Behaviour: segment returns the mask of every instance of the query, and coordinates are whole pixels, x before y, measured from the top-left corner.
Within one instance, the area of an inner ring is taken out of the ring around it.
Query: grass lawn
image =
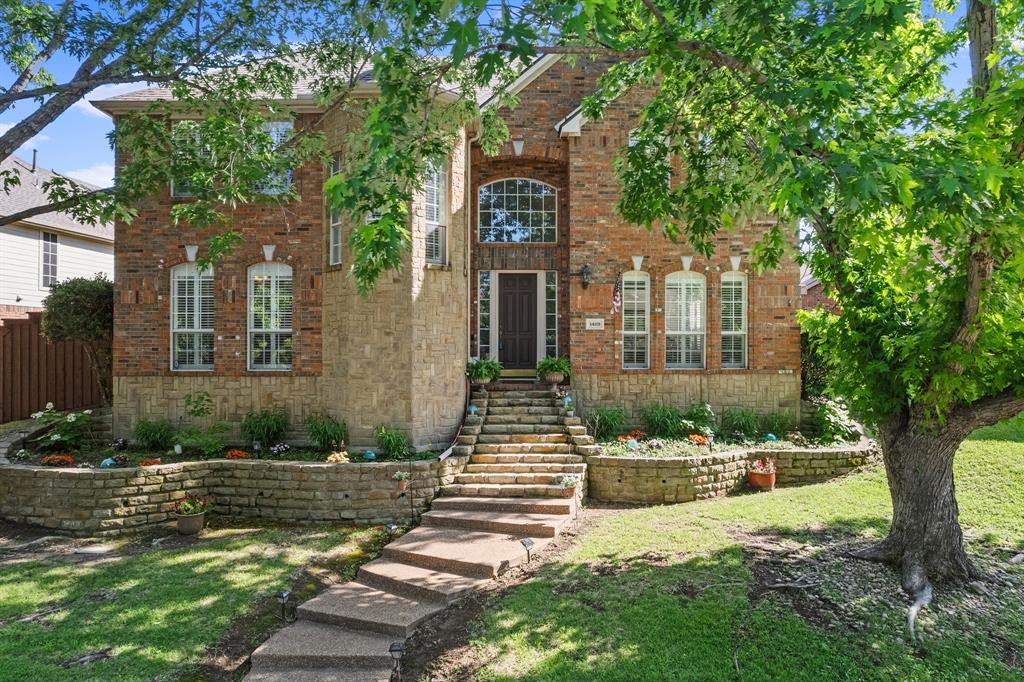
[[[558,562],[544,566],[534,578],[496,599],[472,631],[472,667],[480,680],[801,680],[1021,680],[1024,676],[1024,565],[1009,565],[1008,558],[1024,547],[1024,420],[975,434],[956,457],[957,492],[969,547],[985,570],[1000,577],[1003,584],[989,584],[990,596],[937,585],[935,601],[918,618],[919,643],[911,642],[906,627],[906,601],[895,574],[885,567],[847,558],[846,552],[886,533],[890,505],[883,471],[878,469],[824,484],[777,489],[774,493],[744,494],[705,502],[619,511],[594,510],[597,521]]]
[[[340,528],[231,527],[222,525],[207,530],[195,541],[173,536],[154,546],[154,536],[109,542],[104,554],[82,555],[81,541],[62,541],[19,552],[11,548],[25,540],[0,537],[0,679],[40,682],[51,680],[224,680],[239,676],[231,670],[279,623],[274,592],[288,586],[304,600],[326,582],[351,579],[359,565],[377,556],[387,536],[379,530]],[[107,650],[114,656],[82,665],[61,667],[82,655]],[[224,641],[230,629],[232,642]],[[226,664],[234,652],[234,664]]]

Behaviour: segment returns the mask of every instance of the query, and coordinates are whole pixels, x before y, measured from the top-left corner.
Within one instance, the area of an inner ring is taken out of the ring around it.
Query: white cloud
[[[37,148],[42,143],[50,140],[50,136],[43,134],[38,134],[30,138],[20,147],[18,151],[23,153],[30,152],[33,148]],[[15,127],[15,123],[10,123],[0,122],[0,136],[4,135],[10,130]]]
[[[89,103],[89,100],[96,100],[110,98],[122,94],[138,90],[147,87],[146,82],[132,82],[134,83],[115,84],[99,86],[74,103],[71,108],[87,116],[104,119],[109,119],[108,115],[102,112]]]
[[[94,185],[101,187],[108,187],[113,185],[114,179],[115,169],[112,164],[107,164],[101,163],[85,168],[68,171],[63,175]]]

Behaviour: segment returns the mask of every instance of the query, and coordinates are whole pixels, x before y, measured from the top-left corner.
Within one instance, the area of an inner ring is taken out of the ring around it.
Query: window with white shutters
[[[339,265],[342,261],[342,213],[341,209],[328,206],[328,265]],[[330,176],[337,175],[341,170],[341,154],[337,153],[332,158],[329,170]]]
[[[426,232],[425,239],[425,258],[428,263],[441,264],[446,263],[446,231],[448,216],[448,198],[447,183],[448,167],[447,163],[429,163],[426,170],[424,186]]]
[[[729,272],[722,275],[721,288],[722,368],[741,369],[747,367],[747,276],[742,272]]]
[[[623,368],[628,369],[646,369],[649,365],[649,304],[650,300],[649,279],[647,273],[632,271],[623,275],[622,305],[623,325]]]
[[[666,338],[666,367],[670,369],[697,369],[705,367],[705,319],[706,315],[705,278],[700,274],[693,272],[677,272],[666,276],[665,330]]]
[[[259,192],[268,195],[280,195],[285,193],[290,186],[292,177],[292,169],[269,173],[267,178],[257,188]],[[263,131],[271,137],[272,149],[279,150],[291,135],[294,124],[290,121],[266,121],[263,126]]]
[[[213,276],[210,270],[200,271],[194,263],[186,263],[174,267],[171,271],[171,341],[173,370],[213,370],[213,337],[214,313]]]
[[[260,263],[249,268],[248,289],[249,365],[250,370],[289,370],[292,364],[292,343],[293,289],[292,268],[282,263]]]

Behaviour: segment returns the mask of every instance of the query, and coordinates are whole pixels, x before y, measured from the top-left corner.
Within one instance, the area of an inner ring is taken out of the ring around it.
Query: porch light
[[[274,255],[276,249],[276,245],[270,244],[268,245],[263,245],[262,249],[265,261],[269,262],[273,261]]]
[[[386,526],[386,530],[389,536],[389,539],[393,539],[395,534],[400,527],[396,523],[391,523]]]
[[[520,540],[520,542],[527,552],[527,563],[531,562],[531,551],[535,544],[533,540],[529,537],[525,537]]]
[[[524,148],[524,140],[520,138],[521,139],[513,139],[512,143],[514,154],[517,156],[521,156]]]
[[[683,255],[685,256],[681,256],[681,261],[684,271],[690,271],[693,259],[693,256],[687,255]]]
[[[281,618],[284,622],[289,623],[293,622],[297,619],[296,606],[291,600],[292,596],[291,592],[287,590],[282,590],[277,592],[275,596],[280,605],[280,612]]]
[[[730,258],[732,270],[734,272],[739,270],[741,262],[741,256],[731,256]]]
[[[578,272],[570,272],[568,276],[579,276],[581,279],[581,284],[584,289],[588,288],[592,274],[592,267],[585,263]]]
[[[195,262],[197,257],[198,249],[198,245],[185,245],[184,250],[185,248],[186,260],[189,262]]]
[[[638,271],[641,269],[644,258],[644,255],[632,255],[631,258],[633,265],[633,270]]]

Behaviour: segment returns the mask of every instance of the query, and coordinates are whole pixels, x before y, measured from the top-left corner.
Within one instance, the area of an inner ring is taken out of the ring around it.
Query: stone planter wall
[[[8,465],[0,467],[0,519],[39,526],[79,536],[119,534],[172,519],[173,502],[188,493],[215,496],[213,511],[218,513],[299,523],[334,521],[369,525],[410,519],[410,493],[419,511],[435,496],[438,488],[451,482],[466,465],[467,457],[450,457],[443,461],[400,462],[345,464],[220,460],[120,469],[63,469],[35,466]],[[392,477],[399,470],[411,470],[413,477],[409,492],[402,495]]]
[[[697,457],[632,457],[592,456],[587,458],[589,491],[590,498],[597,501],[657,504],[684,502],[724,495],[746,484],[746,471],[749,462],[764,457],[775,457],[778,484],[814,482],[846,474],[877,459],[874,443],[866,442],[855,446],[837,449],[768,450],[754,449]]]

